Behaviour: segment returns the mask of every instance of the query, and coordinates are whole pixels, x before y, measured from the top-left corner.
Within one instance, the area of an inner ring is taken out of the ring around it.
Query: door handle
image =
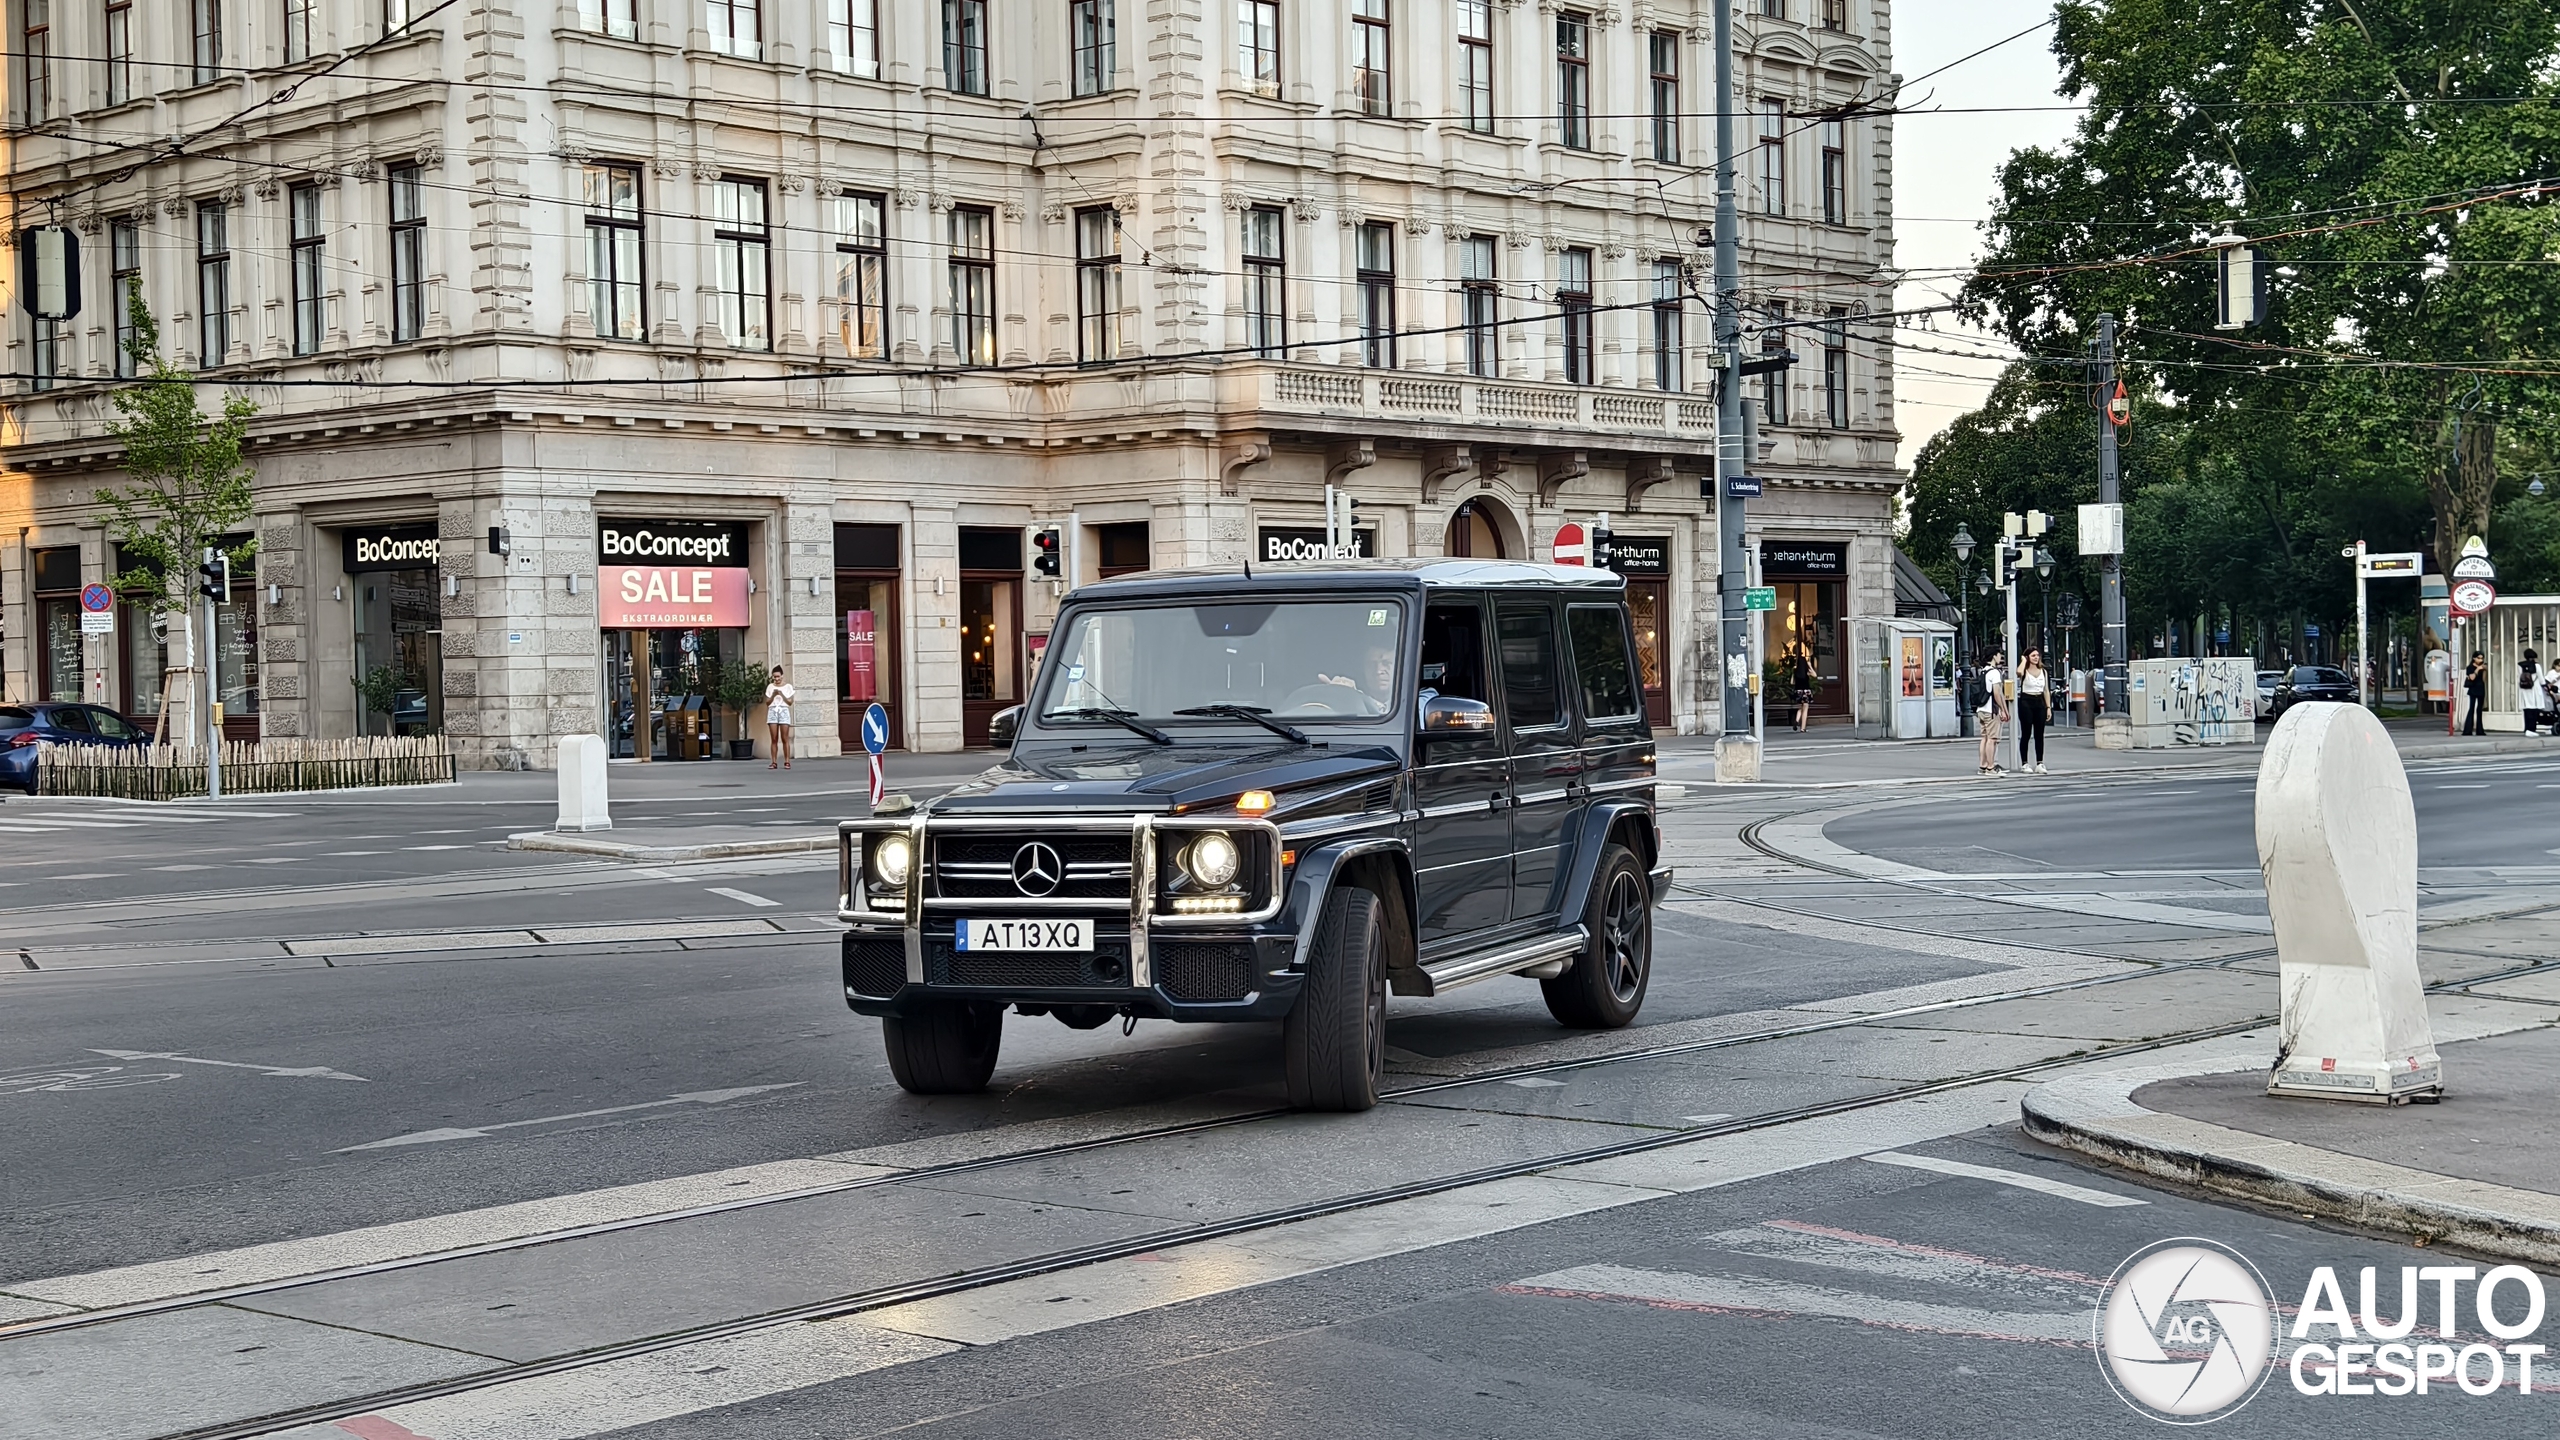
[[[1497,791],[1490,796],[1489,805],[1489,810],[1498,811],[1504,808],[1510,803],[1510,799],[1504,793]]]

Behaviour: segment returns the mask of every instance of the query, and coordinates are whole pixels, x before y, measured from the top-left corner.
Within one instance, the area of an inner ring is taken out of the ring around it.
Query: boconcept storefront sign
[[[402,525],[379,526],[348,530],[343,534],[344,572],[350,574],[437,567],[440,560],[440,540],[434,523],[415,523]]]
[[[713,566],[744,566],[746,562],[746,527],[743,523],[669,520],[604,520],[599,523],[599,560],[603,565],[677,562]]]

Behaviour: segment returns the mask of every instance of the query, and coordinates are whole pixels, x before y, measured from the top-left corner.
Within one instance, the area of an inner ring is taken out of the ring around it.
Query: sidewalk
[[[2225,1060],[2200,1073],[2162,1076],[2160,1067],[2079,1077],[2039,1086],[2020,1104],[2026,1131],[2036,1138],[2120,1167],[2268,1206],[2499,1257],[2560,1264],[2560,1107],[2553,1103],[2554,1076],[2560,1074],[2560,1013],[2546,1006],[2527,1028],[2456,1040],[2463,1027],[2436,1024],[2448,1090],[2441,1104],[2389,1106],[2267,1096],[2264,1064]],[[2533,990],[2560,994],[2548,979]]]

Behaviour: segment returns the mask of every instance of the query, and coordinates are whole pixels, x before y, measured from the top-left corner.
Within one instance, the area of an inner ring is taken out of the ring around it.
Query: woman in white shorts
[[[765,692],[769,741],[769,768],[791,768],[792,704],[796,697],[795,688],[786,680],[783,666],[775,665]]]

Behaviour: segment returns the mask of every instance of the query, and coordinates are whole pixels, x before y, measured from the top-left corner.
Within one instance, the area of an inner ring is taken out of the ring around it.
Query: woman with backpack
[[[1976,710],[1980,741],[1980,774],[1987,777],[2005,772],[1998,762],[2002,723],[2010,711],[2004,691],[2005,678],[1999,654],[1993,651],[1984,657],[1979,675],[1983,693]]]

